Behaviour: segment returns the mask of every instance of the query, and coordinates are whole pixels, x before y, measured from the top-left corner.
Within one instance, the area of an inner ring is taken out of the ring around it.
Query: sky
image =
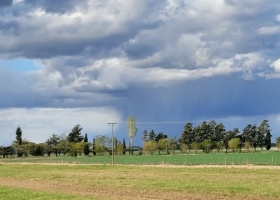
[[[274,140],[280,136],[280,13],[280,4],[278,0],[263,1],[241,0],[140,0],[69,0],[65,1],[47,0],[0,0],[0,145],[10,145],[15,138],[15,131],[19,125],[22,130],[24,139],[37,143],[44,142],[53,134],[68,134],[75,125],[79,124],[83,127],[82,134],[87,133],[90,141],[98,134],[111,136],[111,127],[107,124],[115,121],[114,134],[120,141],[124,138],[128,141],[126,122],[130,116],[134,116],[138,130],[135,140],[135,145],[141,145],[142,131],[154,129],[156,133],[162,132],[171,137],[180,137],[185,123],[192,122],[195,126],[207,121],[214,120],[218,123],[224,123],[227,130],[238,127],[241,132],[247,124],[260,124],[264,119],[268,120]]]

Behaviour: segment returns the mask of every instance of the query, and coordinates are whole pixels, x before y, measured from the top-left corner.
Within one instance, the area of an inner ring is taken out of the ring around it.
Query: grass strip
[[[4,186],[0,186],[0,199],[15,200],[28,200],[32,199],[41,200],[51,200],[49,199],[56,200],[70,200],[68,199],[75,200],[89,200],[94,199],[91,197],[82,197],[78,195],[73,195],[56,193],[52,192],[33,191],[32,189],[25,189],[10,187]],[[99,200],[100,199],[102,198],[93,198]]]

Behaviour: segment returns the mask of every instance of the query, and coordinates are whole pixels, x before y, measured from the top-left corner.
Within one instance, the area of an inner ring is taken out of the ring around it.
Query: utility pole
[[[107,123],[111,126],[112,130],[112,165],[114,165],[114,150],[113,152],[114,146],[114,140],[113,129],[114,125],[118,124],[116,123]]]

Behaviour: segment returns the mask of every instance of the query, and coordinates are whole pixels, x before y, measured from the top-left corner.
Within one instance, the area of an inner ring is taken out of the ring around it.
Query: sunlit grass
[[[158,165],[162,164],[183,165],[234,165],[246,165],[250,164],[257,165],[280,165],[280,152],[274,151],[257,151],[259,152],[241,153],[218,153],[214,152],[210,154],[201,154],[203,153],[195,154],[192,152],[189,154],[163,155],[148,155],[138,156],[140,155],[132,156],[115,156],[114,162],[117,164],[134,165]],[[81,156],[76,158],[72,157],[65,156],[57,157],[44,157],[16,158],[0,159],[0,162],[20,162],[43,163],[65,163],[88,164],[110,164],[112,161],[112,157],[107,155],[105,156],[93,156],[89,157]]]
[[[24,192],[28,198],[35,194],[36,199],[45,199],[47,195],[53,195],[52,199],[66,199],[69,191],[65,191],[59,188],[70,188],[70,192],[75,191],[83,190],[87,191],[87,188],[98,188],[102,190],[110,190],[119,191],[124,194],[126,190],[130,192],[145,191],[154,191],[167,194],[174,192],[184,193],[222,195],[224,194],[229,195],[246,197],[247,196],[276,198],[280,197],[280,188],[278,187],[280,182],[280,170],[274,169],[257,169],[235,168],[206,168],[184,167],[154,166],[122,166],[100,165],[39,165],[3,164],[0,169],[0,184],[5,185],[1,180],[6,180],[10,182],[15,181],[26,184],[30,184],[30,188],[20,188],[20,184],[15,186],[18,193]],[[44,193],[44,187],[37,189],[32,190],[32,183],[39,185],[57,185],[59,192],[48,191]],[[13,195],[8,192],[12,188],[4,187],[0,187],[1,195],[7,199],[18,199],[15,192]],[[91,194],[81,192],[82,196],[78,196],[81,199],[86,199]],[[71,199],[78,199],[76,194],[72,194]]]
[[[48,200],[52,199],[53,200],[67,200],[71,199],[78,200],[89,200],[93,198],[87,197],[82,197],[78,195],[72,195],[62,194],[51,192],[33,191],[31,188],[30,190],[26,189],[12,188],[10,187],[0,186],[0,199],[15,200],[29,200],[33,199],[40,200]],[[99,198],[94,198],[97,199]]]

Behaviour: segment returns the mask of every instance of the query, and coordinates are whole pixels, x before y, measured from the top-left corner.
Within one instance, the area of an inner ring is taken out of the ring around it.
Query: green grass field
[[[257,165],[280,165],[280,152],[276,151],[257,151],[259,152],[241,153],[217,153],[205,154],[201,153],[197,154],[187,154],[165,155],[145,155],[141,156],[137,155],[133,156],[115,156],[115,164],[136,165],[157,165],[161,164],[182,165],[246,165],[250,164]],[[20,162],[43,163],[65,163],[88,164],[110,164],[112,161],[112,157],[108,155],[106,156],[93,156],[89,157],[81,156],[76,158],[72,157],[65,156],[57,157],[33,157],[26,158],[0,159],[0,162]]]
[[[76,199],[80,200],[93,199],[142,199],[206,199],[210,200],[219,199],[280,199],[280,168],[276,167],[261,168],[249,166],[237,168],[212,166],[213,167],[193,166],[152,166],[100,165],[38,164],[9,164],[5,163],[0,166],[0,199],[11,199],[15,200],[30,199],[35,199],[39,200],[46,199]]]

